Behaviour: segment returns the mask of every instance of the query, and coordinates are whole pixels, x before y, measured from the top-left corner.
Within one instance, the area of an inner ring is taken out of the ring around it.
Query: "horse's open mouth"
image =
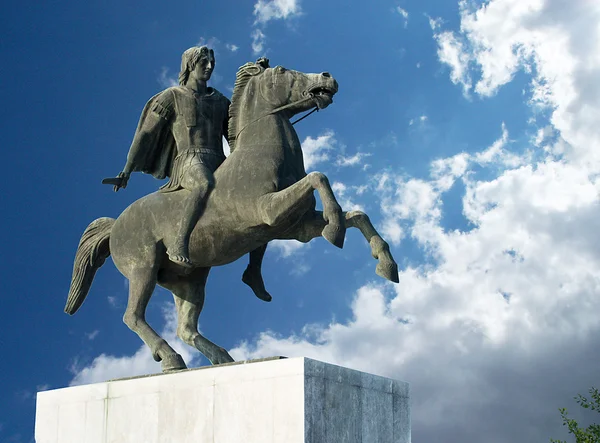
[[[323,87],[317,87],[310,90],[310,93],[316,96],[325,95],[330,97],[330,98],[334,95],[336,91]]]
[[[316,105],[319,109],[323,109],[330,105],[333,101],[333,95],[338,91],[324,87],[315,87],[308,92],[313,96]]]

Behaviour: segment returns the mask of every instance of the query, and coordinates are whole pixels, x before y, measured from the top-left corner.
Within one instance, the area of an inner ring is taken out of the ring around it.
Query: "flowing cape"
[[[131,161],[134,167],[132,171],[140,171],[152,175],[158,179],[163,179],[171,176],[174,159],[177,153],[176,144],[171,131],[168,125],[163,125],[162,129],[154,133],[146,146],[142,146]],[[168,89],[153,96],[146,104],[143,110],[136,130],[135,137],[141,129],[148,115],[153,109],[155,103],[158,97],[165,93],[173,93]]]

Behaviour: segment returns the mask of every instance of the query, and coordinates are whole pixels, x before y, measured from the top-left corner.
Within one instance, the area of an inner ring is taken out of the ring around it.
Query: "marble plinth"
[[[408,383],[377,376],[306,358],[274,358],[193,369],[171,374],[161,374],[39,392],[37,398],[35,437],[37,443],[312,443],[410,443],[410,396]]]

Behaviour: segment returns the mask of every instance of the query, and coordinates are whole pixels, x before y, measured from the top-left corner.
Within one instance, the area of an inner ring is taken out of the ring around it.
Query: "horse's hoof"
[[[213,365],[216,365],[230,363],[235,361],[230,355],[224,348],[220,348],[213,356],[209,359]]]
[[[384,262],[379,262],[376,267],[376,274],[382,277],[395,283],[399,283],[398,267],[396,263],[392,261],[388,261]]]
[[[163,373],[176,371],[183,370],[187,369],[185,362],[179,354],[172,354],[168,355],[162,359],[161,364],[162,369]]]
[[[242,281],[251,288],[254,293],[256,297],[266,302],[272,301],[272,296],[268,292],[264,286],[264,283],[260,274],[260,271],[253,271],[249,269],[246,269],[242,277]]]
[[[340,249],[343,248],[345,237],[345,228],[339,225],[333,225],[330,223],[323,229],[322,234],[323,237],[332,244]]]

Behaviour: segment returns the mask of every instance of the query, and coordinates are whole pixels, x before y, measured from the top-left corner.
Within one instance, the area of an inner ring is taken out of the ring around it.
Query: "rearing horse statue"
[[[230,109],[229,138],[231,153],[215,173],[215,187],[208,199],[205,209],[191,236],[189,248],[194,269],[186,269],[168,259],[163,241],[175,231],[180,220],[186,189],[170,193],[155,192],[134,202],[116,219],[100,218],[89,224],[82,237],[76,255],[72,280],[65,311],[73,315],[87,297],[95,273],[110,254],[118,270],[129,280],[129,300],[123,320],[150,348],[154,359],[161,362],[163,372],[187,368],[182,357],[148,325],[145,319],[145,310],[157,284],[173,292],[178,315],[177,335],[186,343],[196,348],[215,365],[234,361],[226,350],[210,341],[198,332],[198,321],[205,297],[205,285],[211,267],[228,264],[273,239],[295,239],[305,243],[320,235],[337,247],[343,247],[346,227],[358,227],[370,245],[373,257],[378,260],[376,274],[398,283],[398,269],[387,244],[379,235],[365,214],[359,211],[343,212],[334,195],[326,176],[318,172],[305,173],[300,141],[290,121],[291,116],[315,107],[322,109],[329,105],[338,89],[337,81],[328,73],[307,74],[281,67],[267,68],[257,63],[247,63],[238,71]],[[315,211],[315,189],[322,201],[323,211]]]

